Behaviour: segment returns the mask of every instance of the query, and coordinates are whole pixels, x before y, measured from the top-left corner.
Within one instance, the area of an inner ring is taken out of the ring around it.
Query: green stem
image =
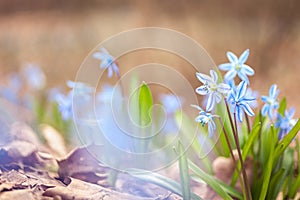
[[[244,112],[247,126],[248,133],[249,135],[251,131],[249,118],[247,114]]]

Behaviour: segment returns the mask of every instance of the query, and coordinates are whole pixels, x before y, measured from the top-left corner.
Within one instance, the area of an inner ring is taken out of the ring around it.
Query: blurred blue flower
[[[238,120],[241,122],[242,122],[244,111],[247,115],[251,116],[253,116],[255,115],[253,111],[249,105],[250,102],[255,100],[255,98],[250,96],[246,96],[247,87],[247,83],[244,81],[243,81],[239,83],[239,84],[236,88],[236,89],[231,92],[229,97],[228,100],[230,102],[234,105],[234,109],[237,115]]]
[[[295,109],[293,108],[292,107],[289,111],[285,111],[285,115],[283,116],[279,114],[277,115],[277,119],[275,123],[275,127],[279,128],[279,130],[278,139],[281,140],[292,128],[296,123],[296,119],[293,119],[293,117],[295,113]]]
[[[118,67],[115,62],[114,59],[105,48],[102,47],[100,52],[95,52],[93,55],[94,58],[99,60],[101,61],[100,66],[101,69],[108,69],[108,77],[111,78],[113,74],[114,71],[119,78],[120,76]]]
[[[229,81],[235,78],[236,75],[238,75],[241,80],[247,82],[245,83],[249,84],[249,80],[247,76],[251,76],[254,75],[254,70],[249,66],[245,64],[246,60],[248,59],[249,53],[249,49],[246,49],[238,59],[237,56],[231,52],[227,52],[227,57],[230,62],[219,65],[219,69],[224,71],[228,71],[225,75],[225,77],[224,77],[226,81]]]
[[[168,114],[173,114],[178,110],[180,109],[183,101],[182,98],[175,96],[177,95],[169,94],[164,94],[160,95],[160,100],[163,106],[167,113]]]
[[[72,92],[69,92],[68,95],[65,95],[61,93],[57,93],[55,97],[55,101],[57,102],[58,106],[58,108],[62,116],[63,120],[69,120],[72,116],[73,115],[72,106],[73,101],[72,96],[73,96]]]
[[[214,70],[210,70],[210,73],[211,77],[210,77],[207,75],[197,72],[196,75],[199,81],[203,83],[203,85],[197,88],[196,91],[198,94],[203,95],[209,95],[207,102],[206,109],[208,112],[212,110],[216,104],[220,103],[222,99],[222,94],[225,95],[229,92],[230,92],[230,87],[228,84],[222,83],[217,84],[218,79],[218,75],[217,74]]]
[[[211,115],[213,114],[206,112],[200,107],[196,105],[192,105],[192,107],[194,107],[199,110],[199,114],[195,119],[196,122],[200,123],[203,127],[207,124],[208,125],[208,129],[209,137],[212,137],[214,132],[216,128],[216,125],[214,121],[214,118],[218,116],[214,115]]]
[[[90,100],[92,94],[94,90],[92,87],[85,83],[81,82],[76,82],[68,80],[67,83],[66,83],[69,88],[71,88],[74,96],[74,98],[79,99],[77,98],[84,100]]]
[[[22,71],[26,81],[30,89],[36,90],[40,90],[45,88],[46,84],[46,77],[43,71],[37,65],[29,64],[28,64]]]
[[[21,79],[19,75],[14,73],[15,74],[11,74],[8,80],[8,86],[6,87],[1,86],[0,88],[0,92],[1,96],[8,100],[9,101],[16,104],[20,103],[19,95],[21,87],[22,87],[22,83]]]
[[[265,104],[263,107],[261,112],[263,116],[266,116],[268,113],[269,118],[272,119],[274,118],[273,114],[275,109],[276,110],[279,106],[279,102],[278,104],[277,98],[279,94],[279,90],[277,90],[277,85],[275,84],[273,84],[270,89],[269,92],[269,96],[262,96],[261,99]]]

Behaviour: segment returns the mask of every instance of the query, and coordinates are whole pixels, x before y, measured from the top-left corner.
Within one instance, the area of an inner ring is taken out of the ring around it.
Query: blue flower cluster
[[[197,72],[196,76],[201,83],[203,84],[194,91],[201,95],[208,95],[208,99],[206,101],[206,111],[197,106],[195,107],[199,110],[199,114],[194,120],[203,126],[207,124],[210,138],[217,127],[214,122],[214,118],[218,115],[212,115],[211,113],[217,104],[223,101],[231,106],[231,111],[239,122],[243,122],[243,115],[253,116],[255,115],[253,108],[257,107],[257,101],[258,93],[249,88],[250,82],[248,76],[253,76],[255,72],[249,65],[245,64],[249,56],[250,51],[248,49],[243,52],[239,58],[231,52],[227,52],[229,63],[226,63],[219,65],[219,69],[227,72],[224,77],[224,82],[219,83],[218,80],[220,80],[217,73],[213,70],[210,71],[210,76]],[[271,121],[274,121],[276,127],[279,128],[279,139],[280,139],[291,130],[296,121],[296,120],[292,118],[294,114],[294,109],[291,109],[282,116],[277,112],[279,105],[277,98],[279,93],[275,84],[270,87],[269,96],[262,96],[261,100],[265,103],[261,112],[263,116],[268,116]],[[241,81],[236,87],[235,83],[235,79],[237,75]]]

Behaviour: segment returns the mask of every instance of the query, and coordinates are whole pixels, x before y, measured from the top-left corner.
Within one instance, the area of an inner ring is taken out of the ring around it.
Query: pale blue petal
[[[241,102],[243,103],[239,104],[242,106],[247,115],[252,116],[254,116],[255,115],[253,111],[250,106],[246,103]]]
[[[217,90],[218,92],[226,94],[226,93],[230,92],[231,88],[228,84],[220,83],[217,88]]]
[[[250,50],[248,49],[246,50],[245,50],[239,58],[239,62],[240,64],[244,64],[248,58]]]
[[[241,108],[241,107],[238,106],[237,109],[237,117],[240,123],[241,121],[242,123],[243,116],[243,112]]]
[[[245,64],[244,64],[240,67],[242,67],[243,73],[244,71],[246,75],[247,74],[249,76],[251,76],[255,74],[254,70],[249,66]]]
[[[247,85],[245,81],[241,81],[243,82],[240,82],[237,88],[237,94],[235,99],[238,100],[239,100],[243,97],[245,96],[247,88]]]
[[[215,123],[212,121],[208,123],[208,127],[209,137],[211,138],[212,137],[216,127],[215,128]]]
[[[267,101],[268,103],[269,97],[265,96],[264,96],[263,97],[262,95],[261,100],[266,103]]]
[[[266,103],[263,107],[261,112],[263,116],[266,116],[268,112],[269,109],[270,111],[270,106],[267,104]]]
[[[207,95],[208,93],[207,87],[204,85],[201,86],[196,89],[196,92],[201,95]]]
[[[212,82],[211,76],[210,78],[208,75],[197,72],[196,75],[199,81],[203,83],[204,84],[211,82]]]
[[[287,118],[291,119],[294,115],[295,113],[295,108],[294,107],[290,108],[290,109],[286,114]]]
[[[244,81],[248,84],[249,84],[249,80],[247,76],[246,77],[246,73],[245,75],[242,71],[239,71],[238,74],[239,78],[243,81]]]
[[[113,74],[113,71],[111,67],[108,67],[108,77],[111,78]]]
[[[214,95],[212,94],[210,94],[207,102],[206,109],[207,112],[211,111],[214,107],[215,101]]]
[[[118,77],[120,76],[119,71],[119,70],[118,66],[114,63],[112,63],[112,68],[115,73]]]
[[[230,62],[235,64],[238,63],[238,59],[236,55],[229,51],[228,53],[227,51],[227,56]]]
[[[276,92],[277,88],[277,85],[275,84],[273,84],[270,89],[269,92],[269,96],[273,98],[276,97],[276,93],[278,92]]]
[[[225,71],[230,71],[228,70],[232,69],[232,64],[230,63],[225,63],[220,65],[219,64],[219,69]]]
[[[95,52],[93,55],[94,58],[97,59],[101,60],[104,59],[104,58],[102,54],[103,53]]]
[[[213,93],[215,100],[216,103],[220,103],[222,99],[222,97],[220,93],[215,92]]]
[[[224,80],[230,81],[231,80],[235,77],[237,73],[235,69],[232,69],[226,73],[224,78],[226,79]]]
[[[210,70],[210,74],[213,82],[216,83],[217,83],[218,79],[218,75],[217,74],[214,70]]]

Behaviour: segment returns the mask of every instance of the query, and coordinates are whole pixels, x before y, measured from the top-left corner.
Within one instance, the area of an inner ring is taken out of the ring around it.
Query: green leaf
[[[141,88],[140,86],[139,95],[139,121],[141,126],[144,127],[150,124],[152,120],[152,113],[151,109],[153,105],[153,100],[151,91],[147,84],[144,82],[143,81]]]
[[[284,169],[280,169],[273,175],[272,176],[270,182],[266,200],[272,200],[277,198],[275,197],[277,197],[281,187],[283,183],[286,176],[286,170]]]
[[[274,162],[276,163],[277,161],[284,151],[289,145],[295,137],[299,131],[300,129],[300,120],[299,118],[297,122],[294,126],[290,132],[280,141],[275,150],[274,155]]]
[[[233,191],[233,189],[229,189],[232,187],[225,185],[227,184],[221,184],[221,182],[214,177],[208,174],[196,166],[193,162],[189,161],[189,166],[190,168],[195,174],[196,175],[205,182],[221,197],[226,200],[232,200],[231,196],[227,193],[229,193],[229,191]],[[234,196],[240,199],[244,198],[242,196],[242,195],[237,192],[235,192],[235,195],[231,194]]]
[[[184,149],[181,143],[179,141],[178,145],[179,153],[179,160],[180,178],[182,191],[183,197],[184,200],[190,200],[191,198],[190,181],[189,172],[188,163],[185,150]]]
[[[269,147],[270,151],[268,160],[266,166],[263,171],[263,176],[262,174],[263,179],[262,188],[260,194],[259,200],[265,200],[268,190],[269,185],[272,172],[273,168],[273,162],[274,148],[275,144],[274,140],[275,136],[275,131],[273,126],[271,126],[270,131],[270,138],[269,136],[270,141],[270,145]]]
[[[280,103],[278,111],[279,115],[280,113],[283,117],[284,115],[284,113],[286,109],[287,104],[286,99],[287,98],[283,98],[281,102]]]
[[[132,176],[144,181],[160,186],[178,195],[182,196],[181,185],[177,182],[171,179],[161,175],[160,174],[144,170],[138,169],[129,169],[125,171]],[[201,200],[203,199],[194,193],[191,193],[192,200]]]
[[[249,135],[248,139],[244,146],[242,150],[242,156],[243,160],[245,160],[250,150],[257,138],[261,127],[261,123],[259,122],[257,122],[256,126],[254,123],[254,128],[252,129],[250,134]],[[235,185],[238,178],[238,173],[236,172],[241,170],[241,164],[239,160],[238,165],[238,167],[237,165],[238,170],[235,170],[232,180],[232,181],[231,185]]]

